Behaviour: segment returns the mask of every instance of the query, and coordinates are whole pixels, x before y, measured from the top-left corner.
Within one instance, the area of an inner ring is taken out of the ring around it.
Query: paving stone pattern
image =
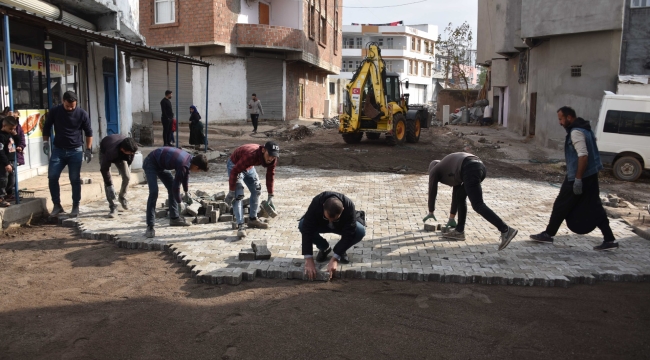
[[[625,223],[610,218],[611,226],[621,246],[617,252],[596,252],[591,249],[603,240],[598,230],[587,235],[575,235],[562,226],[553,245],[528,242],[528,235],[544,230],[550,214],[552,203],[559,189],[546,183],[499,178],[487,178],[483,184],[485,202],[507,223],[520,231],[506,250],[498,251],[499,232],[469,208],[465,242],[452,242],[441,239],[441,232],[424,231],[422,221],[427,212],[427,176],[416,175],[311,170],[280,166],[276,174],[276,188],[274,200],[279,216],[271,220],[269,229],[247,229],[248,236],[239,241],[230,222],[193,225],[189,227],[169,227],[166,218],[156,219],[156,239],[145,239],[145,212],[148,193],[147,185],[139,185],[129,192],[131,211],[121,211],[118,218],[109,220],[107,202],[97,202],[81,207],[82,216],[78,220],[60,221],[63,226],[77,227],[84,238],[112,241],[124,248],[168,251],[178,261],[191,268],[191,273],[199,282],[236,284],[259,277],[270,278],[305,279],[298,221],[315,195],[326,190],[340,191],[350,197],[358,208],[366,211],[367,234],[363,241],[348,251],[352,264],[340,265],[336,277],[351,278],[545,286],[564,286],[575,283],[591,284],[598,280],[617,281],[650,281],[650,242],[635,235]],[[225,166],[213,165],[209,174],[191,174],[190,190],[202,190],[212,194],[228,189]],[[253,240],[265,240],[272,255],[270,260],[240,261],[240,252],[248,252]],[[439,191],[436,214],[439,222],[444,224],[450,204],[451,188],[442,185]],[[319,267],[319,280],[327,280],[326,262]],[[339,236],[324,234],[333,247]],[[157,203],[164,202],[164,186]],[[260,169],[260,177],[264,183],[264,170]]]

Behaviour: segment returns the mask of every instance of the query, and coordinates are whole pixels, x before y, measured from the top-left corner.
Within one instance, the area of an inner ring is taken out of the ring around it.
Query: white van
[[[602,101],[596,132],[597,142],[602,164],[611,165],[616,178],[627,181],[636,181],[644,170],[650,169],[650,96],[617,95],[607,92]]]

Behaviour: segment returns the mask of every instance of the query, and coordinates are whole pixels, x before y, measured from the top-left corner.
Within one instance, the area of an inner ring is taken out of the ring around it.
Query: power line
[[[414,4],[420,3],[428,1],[429,0],[419,0],[421,1],[417,1],[408,3],[394,5],[380,6],[340,6],[343,8],[384,8],[397,7]]]

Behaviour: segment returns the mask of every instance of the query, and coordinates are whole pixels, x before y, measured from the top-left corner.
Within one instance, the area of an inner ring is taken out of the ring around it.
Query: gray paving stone
[[[233,215],[227,214],[223,214],[223,211],[221,216],[220,214],[219,221],[220,222],[232,222],[233,220]]]

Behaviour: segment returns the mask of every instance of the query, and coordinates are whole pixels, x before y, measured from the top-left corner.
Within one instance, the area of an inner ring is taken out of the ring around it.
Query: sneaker
[[[238,238],[242,238],[247,236],[247,234],[244,228],[244,226],[243,224],[239,224],[237,234]]]
[[[506,248],[514,237],[518,234],[518,230],[510,227],[509,226],[507,231],[501,234],[501,242],[499,246],[498,250],[502,250]]]
[[[155,236],[155,231],[153,226],[148,226],[145,234],[146,238],[154,238]]]
[[[55,204],[51,213],[50,212],[50,216],[55,217],[59,215],[60,214],[65,213],[65,211],[60,204]]]
[[[253,219],[249,219],[247,225],[250,228],[268,229],[268,224],[262,221],[261,221],[257,218]]]
[[[349,258],[347,254],[343,254],[338,261],[341,264],[349,264],[350,262]]]
[[[116,206],[115,208],[110,208],[110,211],[108,215],[109,218],[116,218],[118,214]]]
[[[554,240],[553,238],[544,231],[543,233],[530,235],[530,239],[537,242],[544,243],[548,243],[552,244]]]
[[[71,211],[69,216],[74,218],[79,216],[79,205],[73,205],[73,207]]]
[[[118,200],[124,210],[129,210],[128,201],[126,198],[122,197],[121,196]]]
[[[188,222],[187,222],[185,218],[181,216],[177,217],[179,218],[170,219],[170,226],[190,226],[192,225]]]
[[[319,252],[316,258],[316,261],[319,262],[323,262],[327,260],[327,258],[328,254],[332,251],[331,247],[328,247],[326,250],[322,251],[319,250]]]
[[[619,244],[613,241],[609,241],[611,242],[604,242],[600,245],[594,247],[593,249],[597,251],[609,251],[614,250],[619,248]]]
[[[457,241],[465,241],[465,236],[464,232],[461,233],[454,229],[453,231],[450,231],[442,235],[442,238],[445,239]]]

